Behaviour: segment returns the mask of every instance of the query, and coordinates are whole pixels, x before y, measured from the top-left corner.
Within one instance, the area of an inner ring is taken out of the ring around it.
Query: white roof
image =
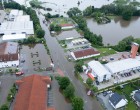
[[[140,67],[140,61],[139,61],[136,59],[135,59],[130,58],[126,59],[118,61],[112,62],[105,64],[106,67],[113,73],[122,72],[123,71],[132,70],[130,69]]]
[[[25,39],[26,37],[26,35],[24,34],[14,34],[10,35],[3,35],[2,40],[12,40]]]
[[[99,76],[103,76],[107,74],[112,74],[98,61],[92,61],[88,63],[88,66]]]
[[[10,22],[5,22],[1,24],[0,29],[0,33],[4,33],[4,31],[15,31],[29,29],[33,29],[33,22],[31,21],[19,22],[21,21],[15,22],[14,22],[8,21]]]
[[[22,16],[17,16],[15,19],[15,21],[30,21],[30,16],[28,15],[24,15]]]
[[[18,15],[18,16],[22,16],[23,15],[23,11],[21,10],[19,10]]]
[[[11,16],[15,15],[13,16],[18,16],[19,14],[19,16],[23,15],[23,10],[18,10],[15,9],[11,10],[11,11],[9,15]]]
[[[19,10],[14,9],[12,10],[11,11],[9,15],[11,16],[15,15],[13,16],[17,16],[19,11]]]

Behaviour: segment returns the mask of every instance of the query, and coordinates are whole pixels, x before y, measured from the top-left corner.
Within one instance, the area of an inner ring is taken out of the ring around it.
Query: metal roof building
[[[21,21],[14,22],[8,21],[10,22],[5,22],[1,24],[0,29],[0,34],[4,35],[5,34],[30,34],[28,35],[33,34],[34,34],[33,22],[31,21],[23,21],[19,22]]]
[[[15,40],[13,41],[17,40],[21,40],[26,38],[26,35],[24,34],[13,34],[9,35],[3,35],[2,38],[3,41],[10,41]]]
[[[28,15],[24,15],[22,16],[17,16],[14,21],[18,21],[16,22],[21,21],[30,21],[30,16]]]
[[[23,15],[23,11],[22,10],[18,10],[15,9],[11,10],[11,11],[9,15],[9,19],[10,21],[14,21],[14,19],[18,16],[19,16]]]
[[[121,60],[113,62],[112,62],[105,64],[105,65],[109,71],[113,74],[117,73],[121,73],[130,72],[132,70],[139,69],[140,67],[140,61],[139,61],[136,59],[129,58],[127,59]]]
[[[96,77],[98,78],[96,79],[100,82],[103,82],[105,80],[109,80],[111,77],[111,73],[98,61],[92,61],[88,63],[89,68],[92,70],[92,74]]]

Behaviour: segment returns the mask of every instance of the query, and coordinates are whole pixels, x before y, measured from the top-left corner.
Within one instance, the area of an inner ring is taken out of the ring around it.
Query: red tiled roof
[[[47,109],[46,105],[47,107],[47,83],[48,85],[51,81],[49,77],[45,76],[35,75],[30,75],[32,76],[28,76],[20,80],[16,81],[16,84],[19,86],[18,93],[17,92],[14,108],[14,110],[45,110]]]
[[[99,51],[95,51],[93,48],[89,48],[89,49],[82,50],[73,52],[76,58],[78,58],[90,55],[99,54]]]
[[[73,24],[60,24],[61,27],[73,26]]]

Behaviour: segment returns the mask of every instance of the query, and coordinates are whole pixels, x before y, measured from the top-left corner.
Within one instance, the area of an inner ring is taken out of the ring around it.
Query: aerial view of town
[[[140,110],[140,0],[0,0],[0,110]]]

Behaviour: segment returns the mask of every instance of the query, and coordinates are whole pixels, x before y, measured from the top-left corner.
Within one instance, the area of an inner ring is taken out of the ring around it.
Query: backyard
[[[100,57],[105,56],[111,55],[112,54],[116,54],[116,51],[114,49],[110,48],[97,48],[97,49],[100,53]]]
[[[53,25],[57,25],[68,24],[75,24],[73,20],[69,18],[67,18],[63,17],[65,18],[61,17],[59,18],[52,18],[51,21]]]
[[[128,105],[126,106],[126,110],[137,110],[137,107],[135,103],[132,99],[130,95],[132,92],[133,91],[139,88],[136,88],[139,86],[140,87],[139,81],[137,81],[133,83],[132,82],[123,86],[124,88],[123,89],[119,87],[115,88],[115,92],[116,92],[125,96],[128,101]]]

